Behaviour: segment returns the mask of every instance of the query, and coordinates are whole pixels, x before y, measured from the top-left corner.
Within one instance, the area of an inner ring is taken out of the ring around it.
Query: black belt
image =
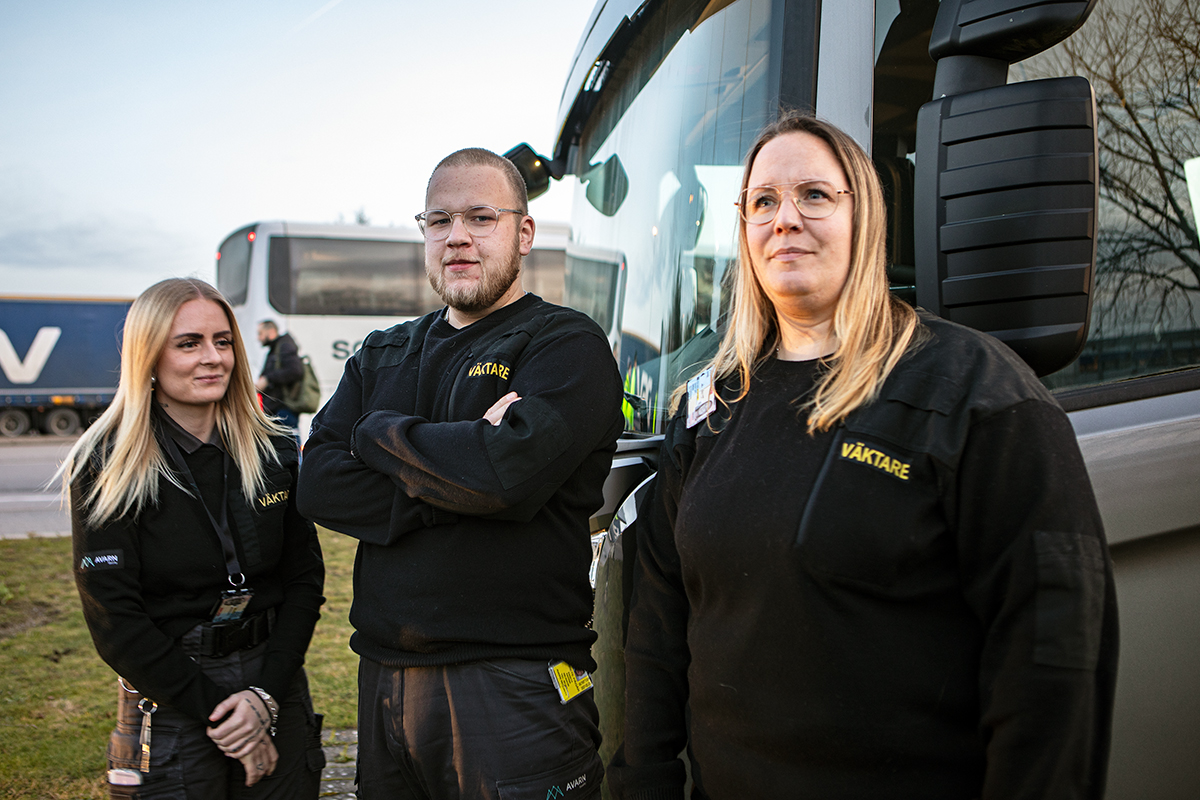
[[[240,620],[218,623],[207,622],[200,625],[200,637],[197,654],[208,657],[221,657],[236,651],[250,648],[267,641],[274,621],[274,608],[267,611],[244,617]]]

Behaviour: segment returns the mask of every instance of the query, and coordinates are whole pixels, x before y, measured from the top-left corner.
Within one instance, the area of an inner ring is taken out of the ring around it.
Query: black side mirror
[[[949,56],[966,55],[1002,60],[1008,65],[1029,58],[1063,41],[1082,26],[1096,4],[1096,0],[942,0],[936,18],[929,45],[930,56],[936,61]]]
[[[915,196],[935,201],[915,205],[917,303],[943,317],[989,333],[1010,345],[1040,376],[1056,371],[1075,359],[1085,343],[1091,308],[1097,236],[1098,169],[1095,100],[1086,78],[1069,77],[1008,85],[939,99],[922,107],[919,118]]]
[[[544,157],[539,155],[527,143],[521,143],[503,154],[508,159],[516,166],[526,183],[528,198],[531,200],[543,194],[548,190],[551,178],[560,179],[563,173],[561,169],[555,170],[556,165]]]
[[[988,333],[1010,345],[1040,376],[1059,370],[1077,357],[1085,342],[1091,313],[1098,225],[1098,159],[1095,97],[1086,78],[1070,77],[1006,85],[1009,65],[1058,44],[1083,25],[1097,0],[941,0],[930,43],[930,54],[937,63],[933,99],[918,114],[914,219],[917,303],[938,315]]]

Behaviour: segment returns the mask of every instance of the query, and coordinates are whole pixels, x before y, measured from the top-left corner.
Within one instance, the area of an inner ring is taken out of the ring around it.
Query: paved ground
[[[352,730],[327,732],[322,736],[327,763],[322,775],[320,797],[332,800],[354,800],[354,781],[357,753],[357,730]]]
[[[42,436],[25,436],[12,439],[0,439],[0,538],[23,538],[29,536],[48,536],[69,535],[70,523],[68,511],[62,502],[57,485],[49,485],[58,466],[76,439]]]
[[[52,493],[10,492],[0,492],[0,538],[58,537],[70,535],[70,521],[68,511],[63,507],[59,495]]]

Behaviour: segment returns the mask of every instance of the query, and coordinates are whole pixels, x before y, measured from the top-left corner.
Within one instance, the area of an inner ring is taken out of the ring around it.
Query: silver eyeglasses
[[[415,216],[419,228],[426,238],[436,241],[444,240],[448,237],[453,226],[453,218],[460,215],[467,230],[472,236],[481,237],[489,235],[496,229],[500,214],[505,213],[525,214],[521,210],[478,205],[461,212],[449,212],[442,210],[428,210]]]
[[[750,187],[740,192],[737,204],[739,215],[749,224],[763,225],[773,222],[782,206],[784,194],[790,196],[800,214],[807,219],[822,219],[830,216],[837,210],[840,195],[853,193],[849,190],[836,190],[829,184],[819,180],[794,184]]]

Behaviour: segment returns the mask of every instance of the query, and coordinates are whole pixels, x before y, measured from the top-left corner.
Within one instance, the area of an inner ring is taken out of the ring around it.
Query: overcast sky
[[[412,226],[412,215],[422,210],[425,181],[439,158],[463,146],[481,146],[501,152],[524,140],[548,155],[566,71],[594,2],[590,0],[457,0],[448,4],[398,0],[207,0],[203,3],[44,1],[0,4],[0,293],[133,296],[162,277],[192,275],[212,280],[215,249],[225,235],[252,221],[351,222],[360,208],[374,225]],[[571,190],[558,184],[530,207],[541,221],[569,221]]]

